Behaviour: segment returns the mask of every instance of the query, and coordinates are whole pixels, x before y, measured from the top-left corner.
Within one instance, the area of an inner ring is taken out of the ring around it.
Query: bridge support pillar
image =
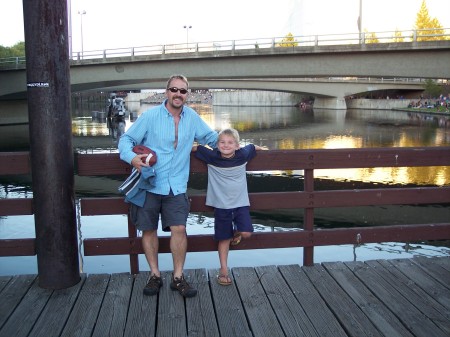
[[[344,97],[336,97],[330,98],[316,97],[314,101],[313,108],[316,109],[316,108],[321,109],[323,109],[346,110],[347,108],[346,102]]]

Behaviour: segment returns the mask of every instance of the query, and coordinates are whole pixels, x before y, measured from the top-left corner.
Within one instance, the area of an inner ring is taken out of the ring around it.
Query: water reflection
[[[389,147],[450,146],[450,116],[430,115],[387,110],[330,110],[306,111],[293,107],[233,107],[202,105],[192,105],[213,129],[219,130],[228,127],[234,127],[240,132],[243,144],[250,142],[267,146],[271,149],[326,149],[349,148]],[[118,137],[132,125],[134,119],[127,116],[123,121],[107,120],[105,101],[78,105],[73,109],[72,128],[75,148],[80,151],[88,149],[109,150],[116,148]],[[315,172],[315,177],[341,181],[354,180],[366,182],[394,184],[441,185],[450,185],[450,173],[448,167],[428,167],[410,168],[397,167],[389,168],[319,170]],[[0,116],[5,116],[6,125],[0,125],[0,151],[23,150],[27,144],[28,126],[23,124],[26,113],[26,105],[21,101],[13,103],[0,103]],[[137,116],[152,106],[135,102],[127,107],[131,116]]]

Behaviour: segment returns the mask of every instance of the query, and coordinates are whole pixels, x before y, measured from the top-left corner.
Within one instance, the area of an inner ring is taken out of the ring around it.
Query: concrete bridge
[[[133,48],[129,51],[123,50],[108,57],[106,51],[96,57],[92,54],[81,59],[71,61],[71,80],[72,92],[91,90],[161,89],[165,87],[165,83],[169,75],[175,73],[183,73],[189,78],[192,89],[250,89],[302,93],[316,97],[315,106],[339,109],[346,109],[344,96],[363,92],[390,89],[423,90],[423,83],[418,79],[450,79],[450,40],[391,43],[341,45],[278,47],[271,46],[266,48],[261,47],[249,49],[209,50],[204,51],[199,49],[170,52],[164,51],[140,56]],[[13,69],[0,68],[0,100],[26,98],[26,66],[19,64]],[[41,81],[48,82],[48,78]]]

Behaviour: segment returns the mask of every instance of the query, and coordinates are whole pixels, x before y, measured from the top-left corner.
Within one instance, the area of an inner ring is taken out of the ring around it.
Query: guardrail
[[[188,53],[195,54],[201,52],[228,51],[283,48],[311,47],[341,45],[361,45],[377,43],[392,43],[413,42],[418,43],[427,41],[450,40],[450,28],[435,29],[371,32],[339,34],[312,35],[302,36],[291,36],[234,40],[229,40],[202,42],[158,45],[131,47],[75,52],[70,55],[71,60],[79,62],[86,60],[104,60],[112,58],[174,54],[184,54]],[[0,58],[0,69],[20,69],[26,67],[25,56],[20,57]]]
[[[263,151],[247,165],[248,171],[295,170],[304,170],[303,190],[292,192],[266,192],[250,193],[251,209],[256,210],[289,209],[304,209],[304,218],[297,231],[261,233],[254,233],[253,237],[232,249],[253,249],[303,247],[304,251],[303,265],[310,265],[314,264],[314,247],[317,246],[398,241],[405,242],[424,240],[450,240],[450,223],[438,223],[328,229],[314,229],[314,212],[315,208],[340,207],[354,207],[374,205],[429,204],[437,203],[450,204],[450,186],[436,187],[407,187],[341,190],[314,190],[314,169],[433,166],[450,166],[450,147],[418,147],[416,148],[381,148],[314,150],[279,150]],[[83,242],[85,256],[104,255],[130,255],[130,272],[134,274],[139,272],[138,255],[143,253],[140,239],[137,235],[135,228],[128,217],[128,236],[111,238],[86,238]],[[109,154],[76,154],[77,171],[79,176],[129,175],[130,166],[120,160],[119,154]],[[107,198],[80,198],[81,216],[90,216],[120,214],[128,215],[128,206],[120,196]],[[0,153],[0,175],[26,174],[30,172],[29,152],[20,153]],[[23,239],[0,239],[0,256],[36,255],[33,237]],[[32,199],[0,199],[0,216],[8,216],[33,214]],[[191,235],[189,239],[189,252],[217,251],[216,244],[211,235]],[[205,195],[191,196],[191,212],[208,212],[212,209],[205,205]],[[206,166],[192,155],[191,162],[191,172],[206,173]],[[160,252],[170,252],[169,237],[161,237],[160,242]]]

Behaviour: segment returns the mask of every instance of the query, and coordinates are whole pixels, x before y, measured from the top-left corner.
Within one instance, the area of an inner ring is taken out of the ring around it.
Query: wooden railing
[[[279,150],[263,151],[246,166],[249,171],[293,170],[304,170],[304,190],[292,192],[266,192],[250,193],[251,210],[289,209],[304,209],[303,230],[282,232],[254,233],[250,240],[246,240],[233,249],[254,249],[300,247],[304,248],[303,265],[312,265],[314,261],[314,246],[349,244],[358,244],[393,241],[406,242],[425,240],[450,240],[450,223],[436,223],[329,229],[314,229],[314,210],[318,208],[339,207],[353,207],[373,205],[428,204],[450,204],[450,186],[434,187],[412,187],[339,190],[314,190],[314,169],[434,166],[450,166],[450,147],[417,147],[415,148],[387,148],[308,150]],[[131,273],[135,274],[139,272],[138,255],[144,252],[134,226],[128,217],[128,237],[100,238],[86,238],[83,242],[85,256],[104,255],[129,255]],[[76,168],[79,176],[129,175],[130,166],[120,160],[118,154],[76,154]],[[128,206],[121,197],[108,197],[106,198],[84,198],[80,200],[82,216],[128,214]],[[30,172],[29,155],[26,151],[22,153],[0,153],[0,175],[25,174]],[[0,240],[0,256],[35,255],[34,238],[21,239]],[[0,199],[0,216],[33,214],[32,199]],[[217,247],[211,235],[190,235],[188,251],[193,252],[215,251]],[[206,212],[211,210],[205,203],[205,195],[191,196],[191,212]],[[206,172],[206,166],[196,158],[191,157],[191,172]],[[169,237],[161,237],[159,252],[170,252]]]

